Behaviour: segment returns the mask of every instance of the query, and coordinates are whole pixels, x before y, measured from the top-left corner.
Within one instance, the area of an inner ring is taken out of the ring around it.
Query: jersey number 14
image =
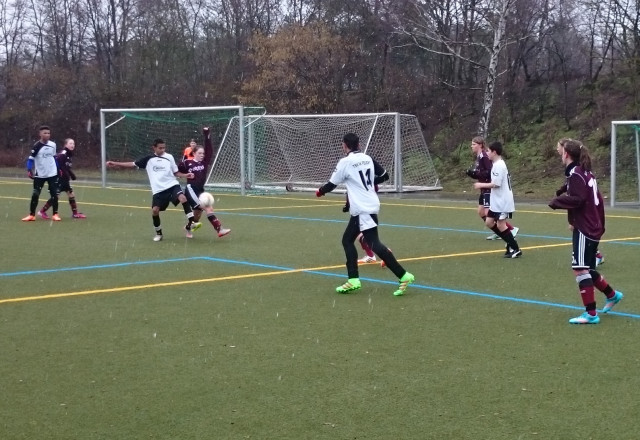
[[[365,189],[367,190],[373,186],[371,179],[371,169],[367,168],[364,174],[362,170],[359,171],[359,175],[362,183]]]

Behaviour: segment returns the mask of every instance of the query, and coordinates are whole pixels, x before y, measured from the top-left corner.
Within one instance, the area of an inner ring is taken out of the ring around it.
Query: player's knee
[[[387,248],[379,241],[381,240],[374,240],[370,243],[369,243],[371,250],[375,253],[379,255],[382,251],[384,253]]]
[[[580,288],[586,287],[593,286],[593,280],[590,273],[586,272],[587,273],[580,273],[576,275],[576,280]]]

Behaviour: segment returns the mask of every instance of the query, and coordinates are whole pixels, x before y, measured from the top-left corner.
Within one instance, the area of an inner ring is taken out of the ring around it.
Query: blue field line
[[[205,256],[190,257],[158,260],[141,261],[122,263],[117,263],[98,265],[36,270],[18,272],[0,273],[0,277],[38,274],[69,271],[92,270],[139,265],[158,264],[188,261],[199,260],[239,265],[243,265],[273,270],[290,271],[297,270],[296,268],[236,260]],[[583,310],[580,307],[558,303],[499,295],[465,290],[452,289],[413,283],[411,289],[418,289],[471,296],[520,303],[539,305],[543,306],[576,310]],[[338,278],[344,278],[346,274],[341,274],[316,270],[303,270],[304,273],[319,275]],[[365,277],[361,277],[361,280],[381,284],[386,284],[396,286],[398,282]],[[640,319],[640,314],[617,312],[612,311],[608,314],[623,316],[638,319]]]
[[[256,214],[233,212],[225,212],[225,216],[231,215],[249,217],[255,217],[272,219],[306,221],[344,224],[346,224],[346,220],[342,219],[309,218],[305,217],[289,216],[262,214]],[[489,229],[481,230],[475,230],[417,225],[392,224],[386,223],[380,223],[379,226],[384,227],[423,230],[440,231],[462,233],[469,233],[486,235],[491,233]],[[522,237],[567,241],[572,241],[571,236],[559,236],[539,235],[519,233],[517,238]],[[634,246],[640,246],[640,242],[614,241],[606,241],[607,244],[629,245]]]
[[[129,262],[102,264],[100,265],[82,266],[61,268],[32,270],[15,272],[0,273],[0,277],[20,276],[41,274],[61,272],[87,270],[105,269],[130,266],[179,262],[199,260],[212,261],[231,264],[246,265],[253,267],[259,267],[287,271],[294,270],[291,268],[243,261],[217,258],[206,256],[196,256],[190,257],[168,259]]]
[[[423,285],[415,283],[411,285],[411,289],[415,288],[434,291],[471,296],[530,304],[539,305],[557,308],[563,308],[575,310],[583,310],[583,307],[530,299],[513,297],[470,291]],[[235,264],[241,264],[269,269],[290,271],[291,270],[297,270],[294,268],[264,264],[222,259],[214,257],[201,257],[216,262],[221,262]],[[345,274],[341,274],[314,270],[303,271],[312,274],[341,278],[345,278]],[[365,277],[361,277],[360,280],[381,284],[387,284],[397,286],[398,282]],[[640,314],[617,312],[612,311],[608,314],[640,319]]]
[[[0,277],[5,277],[29,275],[50,273],[71,271],[90,270],[139,265],[178,262],[204,259],[208,259],[208,257],[186,257],[184,258],[179,258],[159,260],[153,260],[129,262],[103,264],[99,265],[83,266],[49,269],[44,269],[14,272],[0,273]]]
[[[416,288],[426,290],[477,297],[528,304],[539,305],[548,307],[568,309],[584,311],[584,307],[580,306],[570,305],[545,301],[514,297],[464,290],[453,289],[412,283],[409,288],[412,290]],[[361,281],[367,281],[380,284],[385,284],[397,286],[399,281],[390,281],[364,277],[360,277]],[[640,314],[611,311],[607,315],[614,315],[640,319]],[[345,274],[340,274],[317,271],[304,271],[306,272],[326,276],[344,278]]]

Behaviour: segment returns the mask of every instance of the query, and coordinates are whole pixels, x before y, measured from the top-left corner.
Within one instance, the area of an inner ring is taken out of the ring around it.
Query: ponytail
[[[580,152],[579,163],[582,169],[586,171],[591,171],[592,164],[591,163],[591,158],[589,154],[588,150],[585,146],[581,144],[580,148]]]
[[[574,162],[578,162],[581,168],[586,171],[591,171],[592,164],[591,163],[591,158],[588,151],[587,147],[580,142],[572,139],[568,139],[564,142],[563,147],[565,151]]]

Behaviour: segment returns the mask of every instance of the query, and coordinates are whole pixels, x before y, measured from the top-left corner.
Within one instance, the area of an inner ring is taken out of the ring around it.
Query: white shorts
[[[361,214],[357,217],[359,217],[359,227],[360,231],[363,231],[374,228],[378,226],[376,221],[374,220],[370,214]]]

